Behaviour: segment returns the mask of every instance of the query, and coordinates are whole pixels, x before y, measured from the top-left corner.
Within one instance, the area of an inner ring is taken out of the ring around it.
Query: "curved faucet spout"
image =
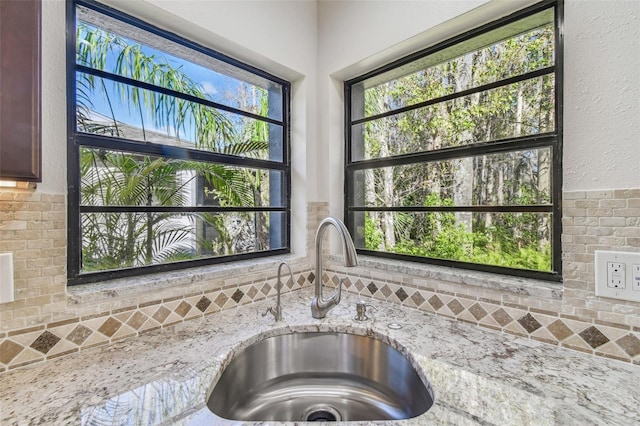
[[[324,232],[329,225],[333,225],[337,230],[342,243],[342,250],[344,258],[344,266],[351,267],[358,265],[356,250],[351,237],[345,225],[339,219],[332,217],[328,217],[323,219],[318,227],[315,238],[316,262],[316,270],[314,286],[315,286],[315,295],[311,303],[312,316],[315,318],[324,318],[327,312],[340,302],[342,286],[344,278],[340,280],[337,291],[327,299],[324,298],[322,292],[322,275],[323,271],[322,258],[322,244]]]
[[[276,322],[282,320],[281,295],[281,291],[284,284],[282,281],[281,276],[282,267],[286,266],[289,272],[291,281],[293,284],[294,280],[293,275],[290,265],[286,261],[282,260],[278,268],[277,275],[277,281],[276,286],[277,296],[275,309],[274,307],[269,307],[266,312],[261,315],[265,317],[268,313],[272,313],[274,317]]]

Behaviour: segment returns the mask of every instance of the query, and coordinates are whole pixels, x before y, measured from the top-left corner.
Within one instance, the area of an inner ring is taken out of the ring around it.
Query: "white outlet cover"
[[[634,270],[633,265],[640,265],[640,253],[607,251],[595,251],[595,292],[596,296],[623,300],[640,302],[640,291],[634,291]],[[625,286],[622,288],[610,287],[608,284],[608,263],[619,263],[623,265]]]
[[[631,286],[634,291],[640,291],[640,264],[633,264],[632,267],[632,275],[631,273],[632,279]]]
[[[14,301],[14,287],[13,258],[12,253],[0,253],[0,303],[8,303]]]

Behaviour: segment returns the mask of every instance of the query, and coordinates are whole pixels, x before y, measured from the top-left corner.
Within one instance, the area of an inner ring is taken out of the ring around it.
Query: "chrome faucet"
[[[340,302],[342,286],[344,278],[340,279],[337,290],[334,294],[325,300],[322,293],[322,244],[324,231],[329,225],[333,225],[338,231],[342,244],[342,250],[344,258],[344,265],[348,267],[352,267],[358,264],[356,251],[350,235],[345,225],[339,219],[332,217],[328,217],[323,219],[318,227],[315,238],[316,261],[315,276],[315,295],[311,303],[312,316],[315,318],[324,318],[327,312]]]
[[[293,276],[292,271],[289,264],[285,261],[281,261],[281,262],[278,268],[276,286],[277,294],[276,307],[269,307],[266,312],[261,315],[264,317],[269,313],[273,314],[276,322],[282,320],[281,297],[281,291],[283,284],[281,280],[281,271],[283,266],[287,266],[290,276],[292,282],[293,284]]]

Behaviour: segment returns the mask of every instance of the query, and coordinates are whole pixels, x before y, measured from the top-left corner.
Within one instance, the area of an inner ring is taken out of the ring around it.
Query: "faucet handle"
[[[275,308],[273,307],[269,307],[262,315],[264,318],[269,312],[273,315],[276,322],[280,321],[284,318],[282,316],[282,311],[280,306],[276,306]]]
[[[330,300],[332,300],[336,305],[340,303],[341,299],[341,294],[343,286],[343,284],[346,279],[346,277],[344,278],[340,278],[336,293],[335,294],[331,296]]]
[[[275,313],[272,307],[269,307],[263,314],[262,312],[262,317],[264,317],[268,314],[271,313],[275,315]]]

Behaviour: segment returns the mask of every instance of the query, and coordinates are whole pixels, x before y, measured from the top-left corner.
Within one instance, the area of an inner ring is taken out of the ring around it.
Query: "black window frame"
[[[551,272],[506,267],[460,261],[416,256],[357,248],[359,254],[376,257],[430,264],[557,282],[562,282],[562,167],[563,109],[563,27],[564,0],[545,0],[496,20],[468,31],[404,57],[359,76],[344,82],[345,121],[344,212],[345,222],[351,234],[357,236],[357,224],[352,213],[372,211],[411,212],[496,212],[551,213]],[[456,98],[503,85],[505,81],[516,81],[551,73],[555,74],[555,131],[531,136],[523,136],[495,141],[482,142],[469,145],[372,159],[354,160],[352,150],[352,127],[357,124],[416,109],[434,103]],[[474,88],[420,103],[357,119],[352,118],[352,89],[355,84],[398,68],[475,37],[548,9],[554,9],[555,51],[554,65],[543,69]],[[551,203],[543,205],[519,206],[402,207],[368,207],[352,205],[355,197],[355,172],[368,169],[429,162],[535,148],[548,147],[551,152]]]
[[[67,37],[66,41],[67,81],[67,175],[68,191],[67,238],[67,284],[74,285],[224,263],[291,253],[291,208],[290,111],[291,83],[270,73],[187,39],[168,30],[156,26],[116,9],[92,0],[67,0],[66,9]],[[282,161],[256,159],[180,147],[170,146],[80,132],[76,127],[76,72],[88,73],[115,81],[177,97],[221,110],[282,127]],[[118,20],[185,47],[277,84],[282,87],[282,119],[265,117],[232,107],[102,71],[92,69],[76,63],[76,13],[78,5]],[[122,212],[147,212],[172,212],[179,213],[270,212],[281,213],[283,217],[279,224],[279,239],[283,247],[268,250],[119,269],[81,273],[82,247],[81,213]],[[252,168],[258,168],[282,173],[282,183],[278,189],[281,201],[280,206],[246,207],[224,207],[214,206],[180,207],[82,206],[80,202],[80,147],[108,149],[135,154],[148,155],[172,159],[183,159]]]

